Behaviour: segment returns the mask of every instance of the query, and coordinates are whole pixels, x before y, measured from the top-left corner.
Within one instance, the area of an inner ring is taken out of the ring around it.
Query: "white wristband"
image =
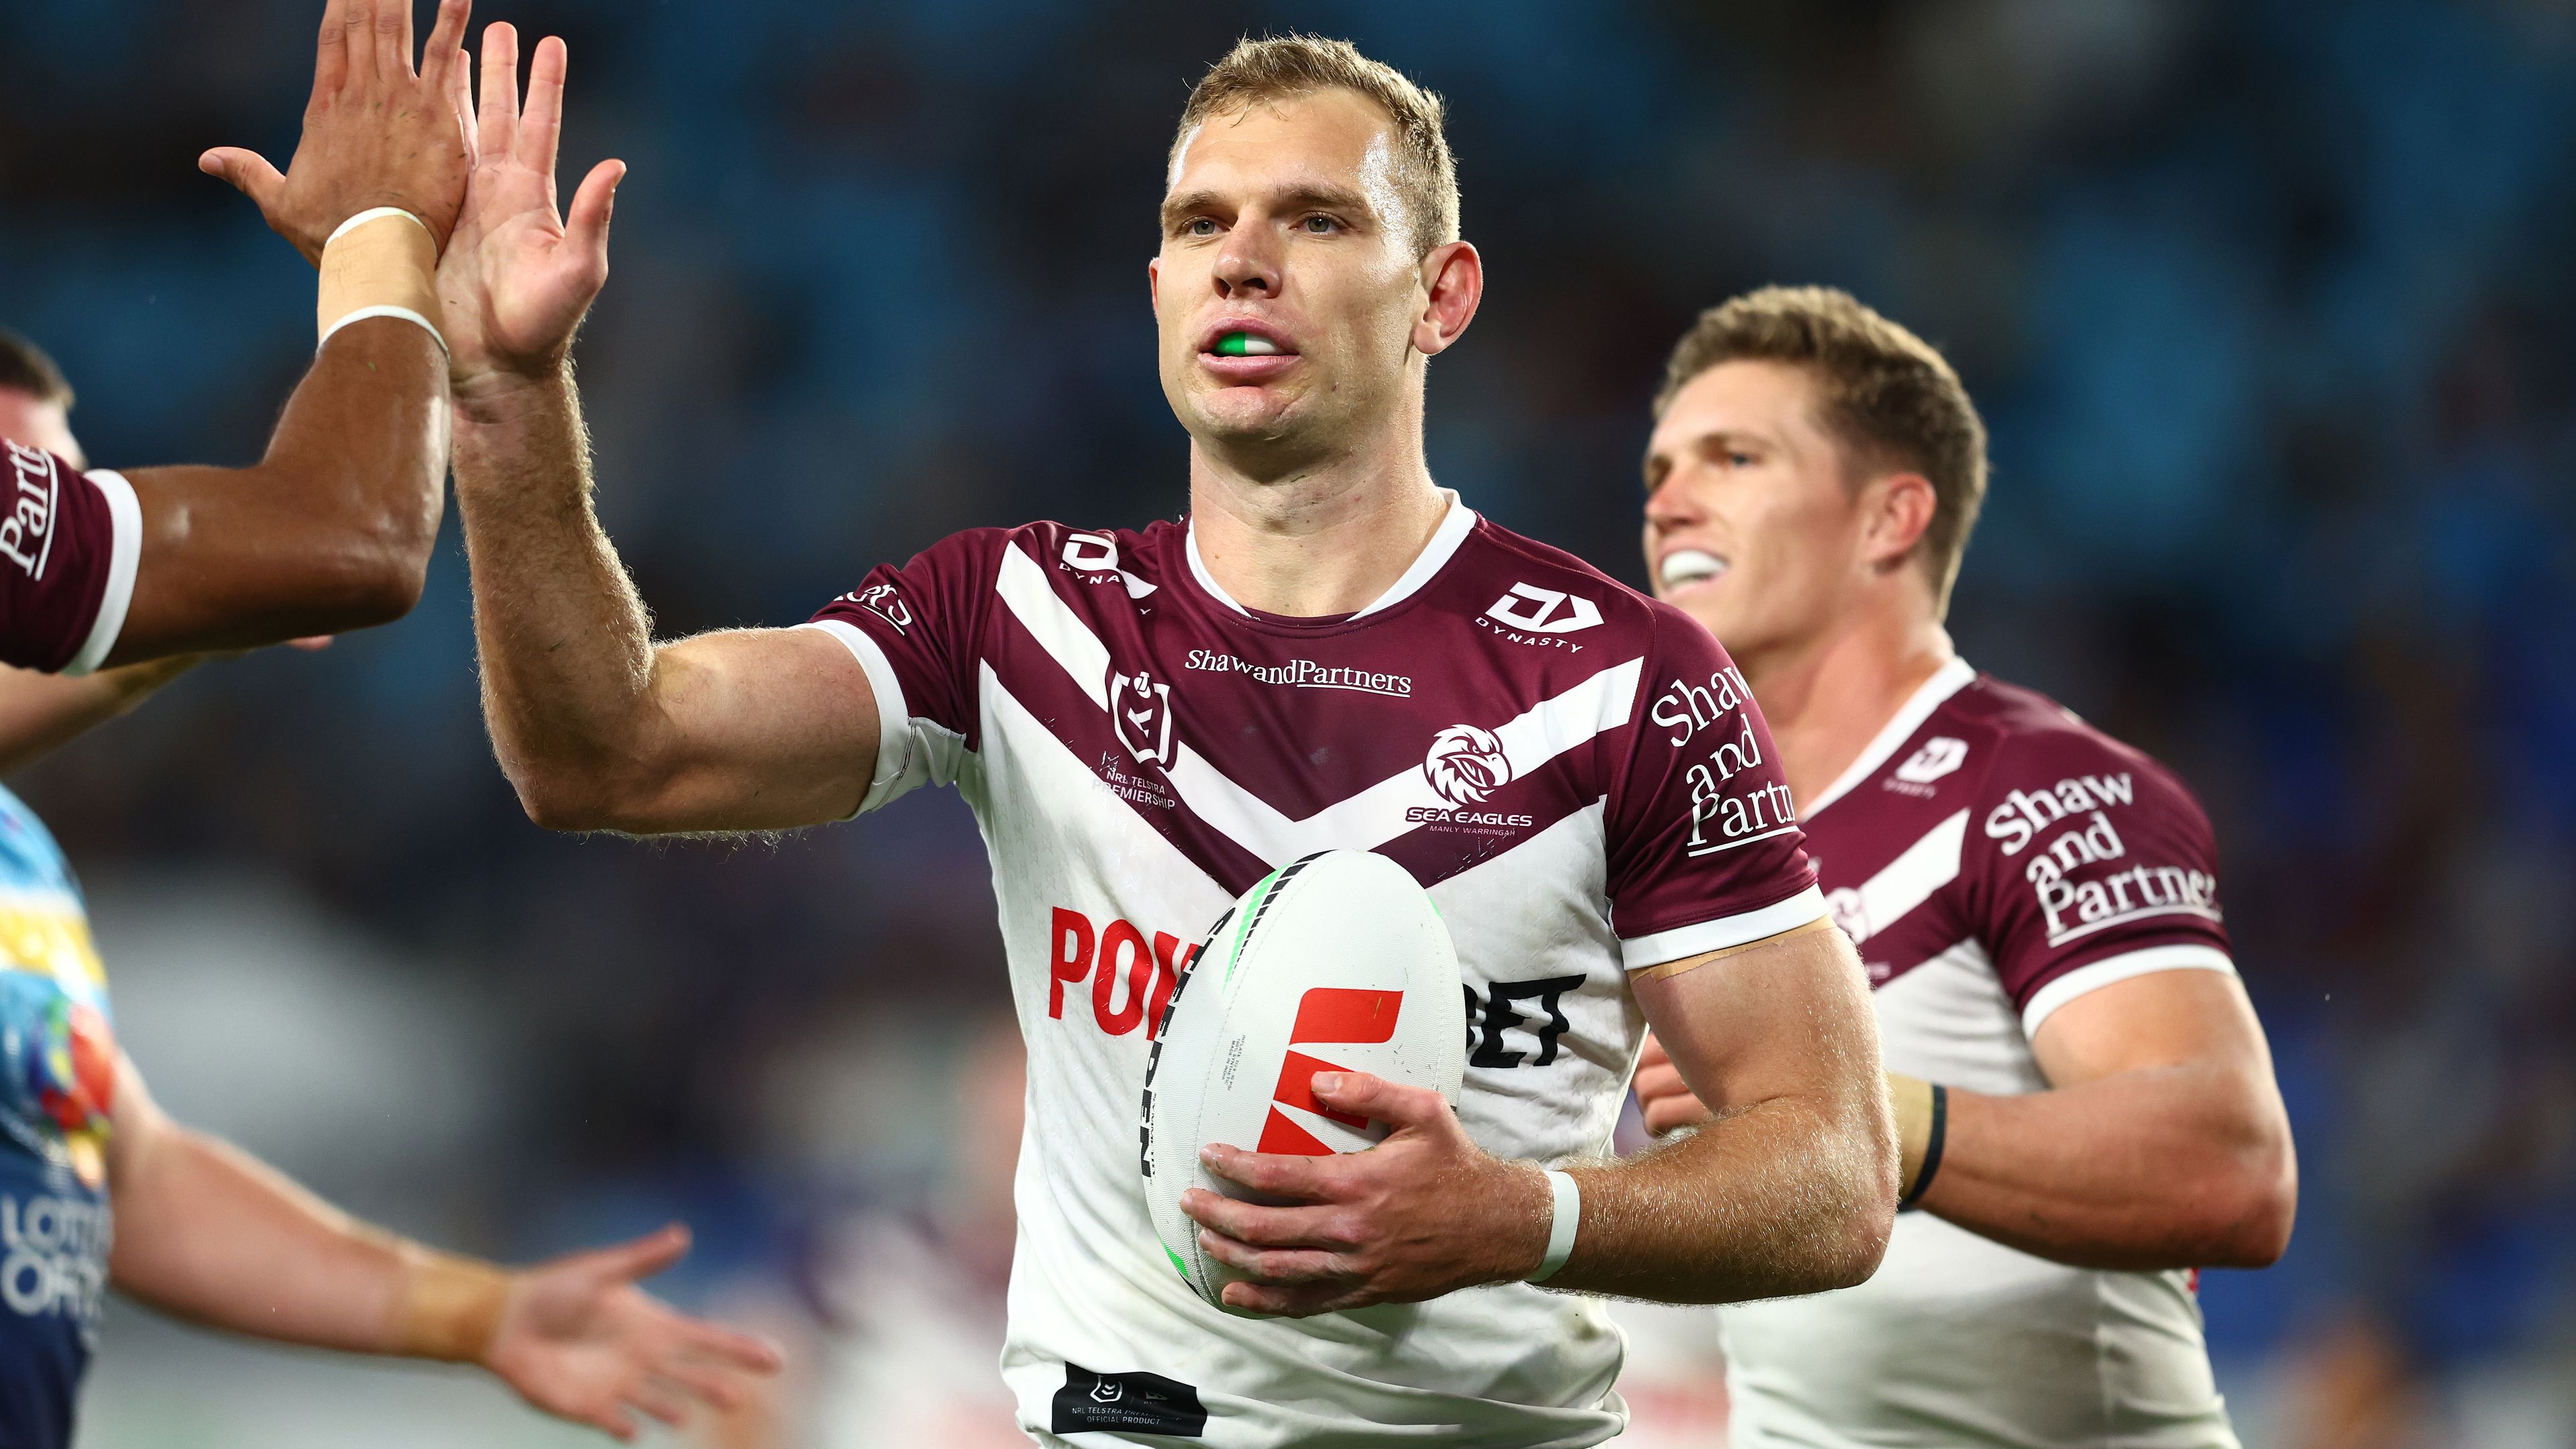
[[[400,217],[411,221],[426,233],[428,229],[426,223],[416,215],[398,207],[380,206],[360,211],[342,222],[326,240],[325,248],[359,227],[385,217]]]
[[[1559,1170],[1550,1170],[1545,1174],[1549,1180],[1553,1197],[1553,1218],[1549,1241],[1540,1265],[1524,1280],[1533,1283],[1544,1282],[1562,1268],[1574,1247],[1579,1223],[1581,1202],[1579,1186],[1569,1173]]]

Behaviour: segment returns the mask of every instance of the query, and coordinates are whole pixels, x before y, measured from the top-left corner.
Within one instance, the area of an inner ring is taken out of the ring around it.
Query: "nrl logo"
[[[1169,768],[1176,759],[1169,685],[1151,680],[1149,672],[1141,669],[1131,676],[1113,670],[1110,677],[1110,703],[1115,731],[1137,761]]]
[[[1426,779],[1441,797],[1458,807],[1480,804],[1513,778],[1512,767],[1497,736],[1490,730],[1461,723],[1442,730],[1431,744],[1423,768]]]

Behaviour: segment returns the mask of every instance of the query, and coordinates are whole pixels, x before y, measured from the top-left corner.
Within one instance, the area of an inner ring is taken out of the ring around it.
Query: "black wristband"
[[[1912,1188],[1898,1203],[1899,1211],[1912,1210],[1918,1205],[1941,1164],[1946,1134],[1947,1094],[1945,1085],[1934,1083],[1929,1086],[1931,1100],[1930,1121],[1923,1158]]]

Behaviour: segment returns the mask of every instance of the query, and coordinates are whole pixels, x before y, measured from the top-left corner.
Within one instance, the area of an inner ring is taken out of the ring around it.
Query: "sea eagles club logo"
[[[1436,792],[1457,808],[1481,804],[1512,778],[1512,768],[1497,736],[1488,729],[1462,723],[1443,730],[1433,740],[1423,766],[1424,774]]]
[[[1111,710],[1117,735],[1137,760],[1169,768],[1176,758],[1169,685],[1152,680],[1149,672],[1141,669],[1132,675],[1112,671],[1110,682]]]

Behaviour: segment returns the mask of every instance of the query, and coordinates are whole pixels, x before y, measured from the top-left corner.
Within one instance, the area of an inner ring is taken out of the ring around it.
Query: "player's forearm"
[[[501,763],[534,820],[554,828],[597,828],[618,824],[617,801],[643,790],[656,753],[655,658],[648,615],[594,514],[588,440],[571,377],[560,371],[542,378],[477,387],[458,400],[456,465],[460,509],[471,566],[486,715]]]
[[[2296,1203],[2296,1170],[2287,1127],[2271,1088],[2221,1067],[2189,1064],[2124,1072],[2059,1089],[2015,1096],[1987,1096],[1950,1090],[1944,1154],[1920,1206],[1962,1226],[2041,1257],[2079,1266],[2137,1270],[2214,1266],[2259,1267],[2274,1261],[2286,1247]]]
[[[201,656],[185,655],[149,663],[105,670],[77,678],[13,669],[0,669],[0,772],[15,770],[94,727],[128,711],[146,697],[200,662]]]
[[[1548,1286],[1679,1303],[1724,1303],[1825,1291],[1866,1280],[1883,1256],[1892,1217],[1887,1130],[1874,1107],[1855,1093],[1849,1101],[1782,1097],[1755,1104],[1626,1163],[1572,1169],[1582,1194],[1580,1231],[1574,1253]]]
[[[109,663],[131,663],[182,653],[245,648],[380,625],[408,613],[420,596],[437,531],[448,452],[445,357],[424,329],[396,318],[352,323],[332,338],[291,398],[261,462],[242,470],[189,467],[139,469],[129,475],[142,508],[143,526],[133,600]]]
[[[358,1223],[237,1148],[175,1126],[165,1126],[115,1183],[116,1230],[110,1276],[117,1289],[180,1318],[274,1340],[359,1352],[394,1353],[402,1350],[399,1316],[407,1271],[401,1244]]]

